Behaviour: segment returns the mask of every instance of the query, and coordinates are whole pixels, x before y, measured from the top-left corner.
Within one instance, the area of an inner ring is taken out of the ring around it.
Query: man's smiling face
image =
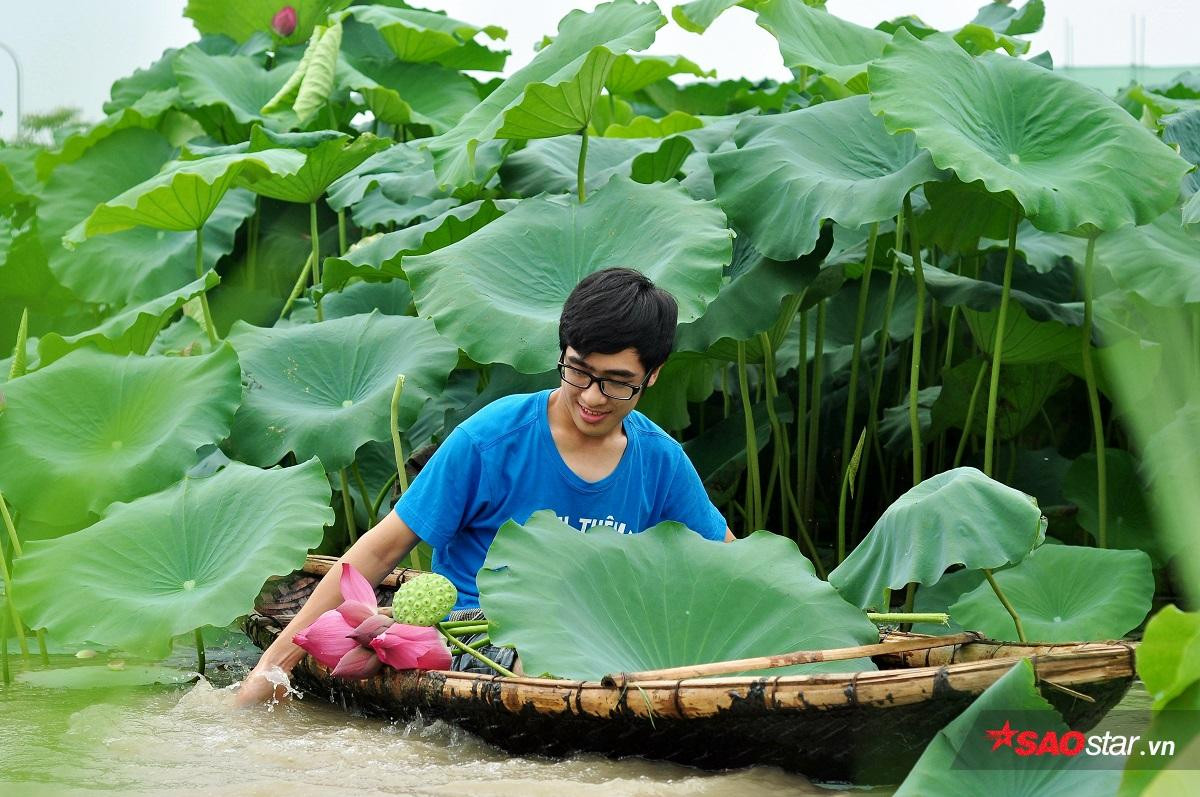
[[[588,388],[580,388],[563,379],[559,384],[566,408],[576,428],[584,435],[594,438],[602,438],[620,429],[624,417],[634,410],[642,394],[640,390],[629,400],[614,399],[601,393],[599,382],[593,382]],[[567,365],[592,376],[612,380],[605,386],[612,394],[618,387],[617,382],[640,387],[647,376],[636,350],[630,347],[614,354],[593,353],[583,358],[572,347],[567,347],[561,361]],[[581,384],[587,379],[579,374],[568,374],[572,380]],[[657,378],[657,368],[646,383],[647,387],[654,384]]]

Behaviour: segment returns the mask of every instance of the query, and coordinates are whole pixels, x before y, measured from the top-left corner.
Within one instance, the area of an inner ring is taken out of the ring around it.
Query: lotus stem
[[[988,366],[987,361],[982,361],[970,398],[965,418],[962,436],[957,447],[952,467],[959,467],[965,451],[966,444],[971,435],[978,395],[982,385],[984,375]]]
[[[386,495],[395,483],[397,478],[397,474],[393,473],[377,494],[371,505],[371,510],[373,515],[378,518],[382,503]]]
[[[500,674],[507,677],[515,677],[513,673],[492,660],[481,653],[466,645],[447,632],[439,622],[435,627],[439,630],[446,639],[456,648],[472,656]]]
[[[483,622],[467,621],[474,624],[449,627],[445,627],[447,632],[458,637],[476,634],[485,632],[489,630],[489,626],[487,622]]]
[[[0,613],[0,681],[7,687],[11,682],[11,675],[9,663],[7,638],[8,634],[9,619],[7,614]]]
[[[846,416],[843,428],[841,454],[844,464],[844,472],[849,469],[851,438],[854,425],[861,352],[861,341],[865,324],[865,319],[869,298],[869,290],[878,233],[878,223],[873,223],[869,230],[864,270],[860,283],[851,362],[851,368],[846,407]]]
[[[817,304],[816,334],[814,342],[814,355],[811,394],[811,411],[809,419],[809,436],[807,446],[807,461],[805,479],[804,508],[809,517],[812,517],[815,498],[816,465],[818,450],[820,417],[822,401],[823,361],[823,346],[826,322],[827,304],[823,299]]]
[[[485,635],[468,646],[469,648],[478,652],[484,647],[485,647],[491,643],[490,635]]]
[[[206,333],[211,346],[215,348],[219,342],[207,297],[206,291],[202,290],[200,294],[200,300]],[[202,278],[204,273],[203,262],[203,243],[202,228],[197,228],[196,233],[196,248],[195,269],[197,278]]]
[[[759,529],[762,521],[761,488],[759,477],[757,438],[747,378],[746,345],[744,341],[740,341],[736,344],[737,370],[740,396],[744,414],[744,426],[746,445],[746,534]]]
[[[2,545],[0,545],[0,576],[3,580],[7,593],[6,603],[9,609],[23,659],[28,659],[29,651],[24,632],[24,628],[16,608],[13,598],[13,583],[9,566]],[[0,506],[3,510],[4,521],[10,537],[14,544],[13,551],[15,555],[19,556],[20,547],[16,537],[15,530],[2,495],[0,495]]]
[[[399,484],[399,492],[402,496],[408,487],[408,479],[404,464],[404,459],[399,427],[399,406],[405,383],[405,375],[398,375],[390,404],[390,430]]]
[[[1027,642],[1021,621],[1015,609],[1009,601],[994,578],[991,569],[983,568],[983,572],[992,589],[1014,622],[1019,642]]]
[[[313,261],[311,252],[310,252],[300,273],[280,313],[278,320],[282,320],[288,313],[297,299],[304,290]]]
[[[862,450],[866,435],[866,428],[864,428],[858,439],[857,445],[848,461],[843,476],[839,501],[837,548],[837,560],[839,564],[846,558],[846,516],[847,492],[853,492],[853,484],[861,459]]]
[[[314,287],[320,285],[321,281],[320,254],[319,227],[316,201],[310,203],[310,236],[312,252],[312,278]],[[324,316],[321,307],[321,293],[317,293],[315,297],[315,304],[317,320],[322,321]]]
[[[356,525],[354,517],[353,504],[350,492],[347,474],[347,469],[344,467],[339,470],[344,516],[351,543],[354,544],[358,538]]]
[[[723,418],[728,419],[731,409],[731,404],[728,383],[728,374],[729,368],[727,364],[721,368],[721,385],[723,408]]]
[[[956,305],[951,308],[949,319],[945,354],[943,366],[946,369],[950,368],[952,364],[954,344],[957,320],[960,306]]]
[[[791,486],[787,483],[790,475],[780,471],[780,453],[786,446],[784,431],[775,407],[775,401],[778,393],[775,372],[774,350],[769,335],[763,331],[759,335],[760,345],[763,351],[764,365],[763,363],[767,411],[771,430],[771,439],[774,444],[772,473],[763,505],[764,521],[768,512],[775,479],[777,474],[781,482],[781,503],[783,507],[782,515],[787,513],[786,498],[782,493]]]
[[[920,245],[911,203],[911,195],[906,195],[904,199],[904,211],[908,225],[917,295],[911,356],[908,411],[912,443],[913,486],[919,484],[922,479],[922,462],[923,446],[921,438],[918,405],[922,338],[924,323],[926,292]]]
[[[948,625],[950,617],[945,613],[922,613],[902,612],[894,613],[890,612],[882,613],[867,612],[866,617],[872,622],[879,624],[899,624],[930,623],[944,625]]]
[[[1093,284],[1096,235],[1088,237],[1085,261],[1084,280],[1084,321],[1082,333],[1082,361],[1086,384],[1096,450],[1098,511],[1098,526],[1097,543],[1100,548],[1107,548],[1107,490],[1106,467],[1106,443],[1091,347],[1093,327]]]
[[[353,461],[351,468],[362,503],[367,512],[369,528],[373,528],[377,521],[377,513],[375,508],[371,501],[357,461]]]
[[[905,600],[903,606],[903,610],[906,614],[912,612],[915,599],[915,594],[917,583],[915,582],[909,582],[906,588]]]
[[[479,618],[471,619],[451,621],[442,621],[441,625],[446,629],[455,632],[461,627],[467,627],[480,624],[484,621]]]
[[[206,652],[201,630],[198,626],[194,631],[194,636],[197,653],[197,660],[198,672],[203,676],[206,669]]]
[[[1006,323],[1008,301],[1010,296],[1013,267],[1020,210],[1019,206],[1014,208],[1010,221],[1008,247],[1004,270],[1001,299],[998,312],[989,389],[987,420],[985,434],[984,473],[990,477],[993,471],[995,428],[995,421],[998,398],[999,380]]]
[[[254,201],[254,211],[247,225],[247,263],[250,287],[255,288],[257,284],[257,263],[259,228],[261,205],[261,196],[256,194]]]
[[[347,231],[345,215],[345,208],[337,210],[338,230],[339,256],[344,255],[347,249]]]
[[[18,331],[13,353],[13,360],[11,364],[8,377],[9,381],[24,375],[27,370],[27,355],[26,348],[28,337],[28,307],[24,307],[19,324]]]
[[[799,360],[797,368],[797,406],[795,418],[796,435],[795,439],[796,453],[795,493],[798,503],[803,499],[807,461],[807,451],[806,424],[808,405],[808,312],[802,309],[799,315]],[[797,516],[802,523],[806,521],[806,514],[802,510]]]
[[[0,511],[10,542],[14,556],[19,558],[22,554],[22,547],[16,532],[14,523],[2,493],[0,493]],[[40,658],[43,664],[49,664],[49,658],[44,629],[37,629],[34,633],[38,644]],[[11,592],[11,582],[6,576],[5,583],[7,587]],[[18,620],[18,628],[21,627],[14,608],[14,618]],[[2,551],[0,551],[0,557],[2,557]]]
[[[581,141],[577,169],[577,191],[580,204],[583,204],[585,200],[585,170],[588,147],[589,136],[586,124],[581,131]]]

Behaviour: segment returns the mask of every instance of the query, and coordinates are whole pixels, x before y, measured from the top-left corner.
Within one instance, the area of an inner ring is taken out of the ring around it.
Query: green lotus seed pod
[[[450,612],[457,600],[457,590],[449,580],[438,574],[426,573],[402,584],[395,594],[393,600],[393,617],[396,622],[419,626],[433,626]]]

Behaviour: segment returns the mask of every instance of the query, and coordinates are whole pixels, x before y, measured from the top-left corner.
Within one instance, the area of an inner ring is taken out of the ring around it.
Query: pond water
[[[487,795],[699,795],[790,794],[794,795],[889,794],[889,789],[864,790],[817,784],[771,766],[722,773],[708,773],[686,767],[637,759],[610,760],[593,754],[560,760],[508,755],[445,723],[416,720],[403,724],[356,717],[311,696],[266,709],[234,709],[230,685],[244,674],[258,654],[243,637],[226,636],[222,646],[209,651],[210,683],[91,689],[51,689],[20,682],[0,691],[0,794],[78,795],[107,791],[124,794],[271,795],[283,792],[300,795],[468,794]],[[106,671],[113,659],[102,654],[85,662],[70,656],[53,656],[54,667],[96,667]],[[1139,683],[1121,706],[1144,709],[1150,700]],[[185,670],[193,661],[189,651],[181,648],[169,663]]]

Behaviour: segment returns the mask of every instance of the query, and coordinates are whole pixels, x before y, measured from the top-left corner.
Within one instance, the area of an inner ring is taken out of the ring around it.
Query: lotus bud
[[[375,614],[361,622],[352,633],[347,634],[348,638],[353,640],[364,647],[368,647],[371,639],[383,632],[394,623],[393,619],[381,614]]]
[[[431,626],[438,622],[450,612],[457,600],[457,590],[449,580],[439,574],[427,573],[403,583],[394,595],[393,602],[393,618],[399,623],[417,626]]]
[[[292,35],[298,25],[297,13],[294,7],[290,6],[285,6],[278,11],[272,18],[271,23],[271,28],[278,36],[286,38]]]
[[[372,649],[357,646],[342,657],[332,671],[332,676],[353,680],[366,678],[376,674],[382,669],[383,664]]]

